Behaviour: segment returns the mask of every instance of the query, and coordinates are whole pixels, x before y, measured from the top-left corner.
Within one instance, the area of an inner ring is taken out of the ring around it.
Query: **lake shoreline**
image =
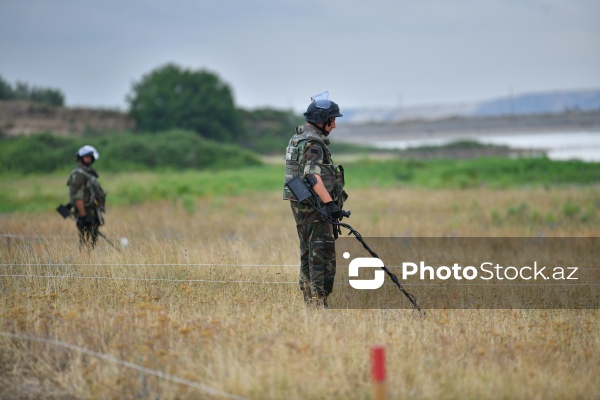
[[[503,152],[497,149],[492,153],[505,153],[510,156],[536,156],[545,155],[552,159],[561,160],[578,159],[583,161],[600,162],[600,111],[580,113],[566,113],[555,115],[536,115],[468,118],[449,118],[438,120],[405,121],[400,123],[340,124],[331,136],[332,141],[372,146],[380,149],[397,150],[405,150],[426,146],[442,146],[459,141],[475,141],[487,145],[504,146]],[[491,150],[482,153],[481,149],[477,150],[466,148],[461,150],[459,158],[487,155]],[[446,151],[429,151],[432,158],[454,156]]]
[[[411,120],[394,123],[375,123],[345,124],[341,121],[331,135],[332,141],[360,144],[367,144],[375,142],[399,140],[447,139],[445,140],[474,139],[484,136],[515,135],[580,132],[600,132],[600,111],[592,112],[570,112],[559,114],[525,115],[478,117],[455,117],[433,120]]]

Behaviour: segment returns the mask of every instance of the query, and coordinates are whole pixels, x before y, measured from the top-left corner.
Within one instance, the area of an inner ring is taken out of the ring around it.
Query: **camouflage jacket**
[[[315,174],[320,175],[325,187],[332,198],[341,208],[347,196],[343,189],[344,184],[343,167],[333,163],[332,156],[328,146],[330,142],[327,136],[323,135],[318,129],[308,123],[297,127],[295,135],[290,139],[286,152],[286,167],[284,184],[297,176],[303,178],[308,174]],[[298,203],[294,195],[284,186],[283,198],[290,201],[297,224],[307,224],[318,220],[322,221],[326,220],[309,204]]]
[[[76,200],[83,200],[86,209],[90,208],[91,209],[99,208],[100,211],[105,211],[105,202],[106,194],[100,185],[97,179],[99,175],[92,167],[84,165],[77,165],[73,170],[68,178],[67,185],[69,188],[70,203],[74,205]]]

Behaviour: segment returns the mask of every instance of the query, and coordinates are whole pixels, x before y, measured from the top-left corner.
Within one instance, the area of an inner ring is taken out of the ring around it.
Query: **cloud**
[[[285,2],[270,0],[181,0],[169,2],[150,0],[84,2],[72,0],[32,1],[3,0],[0,4],[0,72],[7,79],[60,87],[65,93],[68,104],[126,107],[124,99],[133,81],[169,61],[194,69],[206,68],[217,73],[232,86],[238,103],[246,107],[265,106],[303,108],[312,94],[329,89],[335,101],[352,106],[394,106],[401,98],[404,103],[433,103],[480,99],[505,94],[510,90],[532,91],[600,86],[600,26],[597,22],[600,4],[592,0],[561,1],[557,0],[458,0],[450,2],[441,0],[404,1],[312,0]]]

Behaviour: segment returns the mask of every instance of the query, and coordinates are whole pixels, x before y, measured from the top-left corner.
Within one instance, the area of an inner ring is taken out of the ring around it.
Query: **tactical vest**
[[[285,156],[286,166],[284,182],[283,199],[286,200],[297,201],[297,199],[289,189],[284,184],[303,173],[304,165],[300,163],[300,159],[303,154],[308,143],[312,141],[316,141],[322,146],[324,153],[323,162],[320,176],[327,191],[340,208],[343,206],[343,202],[347,199],[347,195],[344,190],[344,171],[342,165],[335,165],[332,160],[330,151],[326,143],[316,132],[310,131],[304,131],[302,126],[296,127],[296,133],[289,141]]]
[[[100,185],[96,177],[88,171],[78,166],[71,172],[67,185],[70,185],[73,174],[78,173],[83,174],[86,178],[86,182],[84,194],[84,206],[87,208],[99,208],[100,211],[105,212],[105,206],[106,194]]]

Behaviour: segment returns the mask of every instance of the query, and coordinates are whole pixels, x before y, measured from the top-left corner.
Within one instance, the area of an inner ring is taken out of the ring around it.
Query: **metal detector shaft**
[[[71,213],[71,208],[73,207],[70,202],[66,205],[59,205],[56,209],[65,219],[71,217],[75,218],[74,217]],[[102,232],[98,230],[97,232],[99,236],[100,236],[111,246],[117,250],[121,250],[113,244]],[[98,213],[101,215],[99,211],[98,209]]]
[[[103,233],[98,230],[98,235],[100,236],[115,249],[117,250],[121,250],[115,246]]]
[[[381,268],[385,271],[390,278],[414,306],[419,312],[422,312],[422,308],[418,305],[414,296],[405,290],[400,283],[396,275],[389,270],[384,264]],[[372,256],[376,258],[379,258],[377,254],[369,247],[360,234],[360,233],[347,224],[333,221],[328,218],[328,221],[333,224],[341,226],[349,230]]]

